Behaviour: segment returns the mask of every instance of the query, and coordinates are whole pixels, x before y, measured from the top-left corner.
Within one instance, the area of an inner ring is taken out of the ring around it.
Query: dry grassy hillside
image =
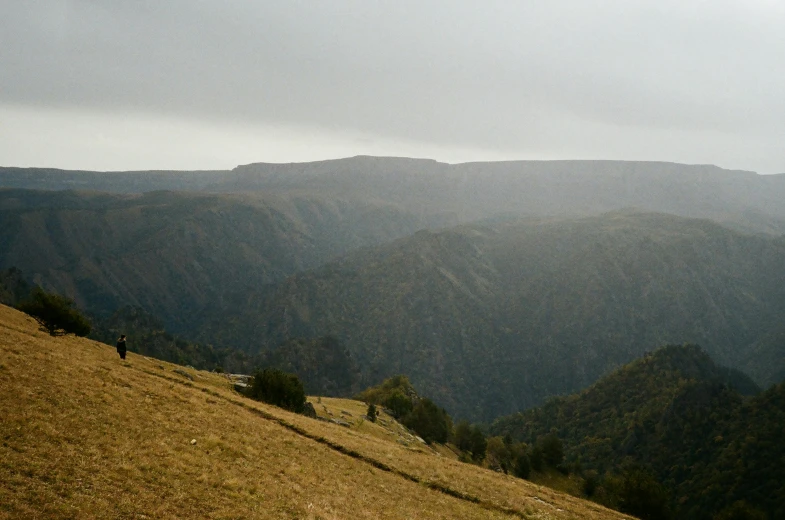
[[[402,443],[384,427],[360,421],[361,405],[347,401],[316,402],[317,409],[351,413],[348,427],[302,417],[246,399],[233,392],[226,377],[188,369],[132,354],[123,363],[110,346],[74,337],[51,338],[38,330],[35,322],[19,312],[0,305],[0,518],[298,518],[321,519],[368,518],[503,518],[552,519],[619,519],[628,517],[536,485],[459,462],[416,441]]]

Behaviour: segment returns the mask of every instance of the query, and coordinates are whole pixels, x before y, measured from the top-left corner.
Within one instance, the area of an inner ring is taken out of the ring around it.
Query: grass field
[[[234,392],[226,376],[192,370],[130,353],[123,362],[109,346],[73,336],[53,338],[40,331],[32,318],[0,305],[0,518],[151,518],[300,518],[304,519],[413,518],[621,519],[629,517],[541,486],[458,462],[448,448],[431,448],[410,437],[386,416],[377,425],[362,419],[364,404],[348,400],[310,398],[321,416],[346,418],[349,427],[292,414],[245,398]]]

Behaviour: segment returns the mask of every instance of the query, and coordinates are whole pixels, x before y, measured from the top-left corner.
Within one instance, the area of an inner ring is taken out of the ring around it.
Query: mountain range
[[[360,156],[345,159],[289,164],[254,163],[223,171],[175,172],[171,171],[105,172],[72,171],[41,168],[0,168],[0,187],[48,190],[92,190],[119,193],[140,193],[159,190],[228,193],[263,192],[269,194],[315,193],[331,197],[349,197],[395,205],[415,216],[440,217],[441,225],[466,222],[503,215],[529,216],[536,215],[594,214],[629,207],[684,216],[710,218],[744,230],[782,233],[785,229],[785,174],[761,176],[749,171],[729,170],[709,165],[690,165],[662,162],[602,161],[519,161],[448,164],[426,159]]]
[[[664,343],[699,343],[720,363],[747,371],[759,385],[769,385],[785,378],[784,287],[785,175],[764,176],[709,166],[646,162],[572,161],[447,164],[418,159],[359,157],[302,164],[251,164],[223,172],[74,172],[45,169],[0,169],[0,268],[19,267],[37,284],[72,297],[91,314],[105,319],[127,305],[138,307],[160,319],[167,330],[194,342],[238,349],[253,356],[300,337],[307,343],[330,335],[345,345],[369,383],[403,371],[427,394],[457,417],[484,420],[540,404],[549,396],[580,390],[620,365]]]

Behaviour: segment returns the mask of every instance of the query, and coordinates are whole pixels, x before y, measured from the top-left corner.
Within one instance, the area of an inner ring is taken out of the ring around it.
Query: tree
[[[63,335],[71,333],[81,337],[86,336],[90,333],[91,325],[89,321],[78,309],[74,308],[74,301],[61,295],[48,293],[36,286],[32,293],[30,299],[19,304],[17,308],[31,316],[52,336]]]
[[[298,413],[304,412],[306,399],[303,385],[296,375],[283,372],[276,369],[265,369],[255,374],[250,387],[246,393],[250,397]]]
[[[544,467],[544,460],[541,447],[539,445],[535,445],[531,451],[529,455],[531,469],[539,472],[543,471]]]
[[[503,437],[492,437],[487,440],[486,459],[490,468],[496,470],[501,470],[506,474],[511,469],[513,456],[509,447],[502,438]]]
[[[376,407],[373,403],[372,403],[368,405],[368,409],[367,410],[366,415],[371,422],[376,422],[377,416],[378,415]]]
[[[430,400],[426,398],[421,398],[411,411],[402,420],[403,424],[413,430],[429,444],[433,442],[444,443],[448,440],[452,427],[451,420],[445,410],[440,408]]]
[[[517,455],[513,469],[514,475],[520,478],[528,479],[530,475],[531,471],[531,463],[528,455],[524,450]]]
[[[399,390],[395,390],[384,402],[384,406],[390,410],[396,419],[400,419],[410,413],[413,409],[412,399]]]
[[[541,451],[544,463],[555,468],[560,465],[564,457],[564,453],[562,441],[555,434],[549,434],[539,439],[538,445]]]
[[[618,493],[619,497],[619,509],[623,512],[636,516],[644,520],[667,520],[671,518],[668,506],[668,496],[665,488],[648,473],[641,468],[631,468],[624,473]]]
[[[599,477],[599,473],[595,470],[589,470],[583,475],[584,479],[584,484],[583,489],[586,496],[590,498],[596,493],[598,487],[600,482]]]
[[[485,456],[487,444],[485,437],[479,426],[473,426],[463,419],[454,428],[452,434],[452,442],[461,451],[471,454],[471,458],[476,461],[481,461]]]
[[[472,427],[471,436],[471,451],[474,460],[479,462],[483,460],[486,454],[487,445],[487,441],[480,427],[476,425]]]
[[[471,452],[472,445],[471,442],[472,428],[468,421],[462,420],[455,425],[452,434],[452,443],[460,450],[466,452]]]
[[[719,514],[714,517],[714,520],[766,520],[767,517],[765,513],[759,510],[754,508],[744,501],[738,501],[722,510]]]

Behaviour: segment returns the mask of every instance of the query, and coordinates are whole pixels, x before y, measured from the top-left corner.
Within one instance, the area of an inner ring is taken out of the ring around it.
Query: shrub
[[[303,385],[296,375],[283,372],[276,369],[265,369],[256,373],[247,392],[249,397],[298,413],[304,412],[306,398]]]
[[[48,293],[36,286],[32,293],[30,299],[19,304],[17,308],[31,316],[52,336],[63,335],[71,333],[80,336],[86,336],[90,333],[91,327],[89,320],[76,309],[72,300],[60,295]]]
[[[367,410],[366,415],[371,422],[376,422],[377,416],[377,411],[376,406],[372,403],[368,405],[368,409]]]

